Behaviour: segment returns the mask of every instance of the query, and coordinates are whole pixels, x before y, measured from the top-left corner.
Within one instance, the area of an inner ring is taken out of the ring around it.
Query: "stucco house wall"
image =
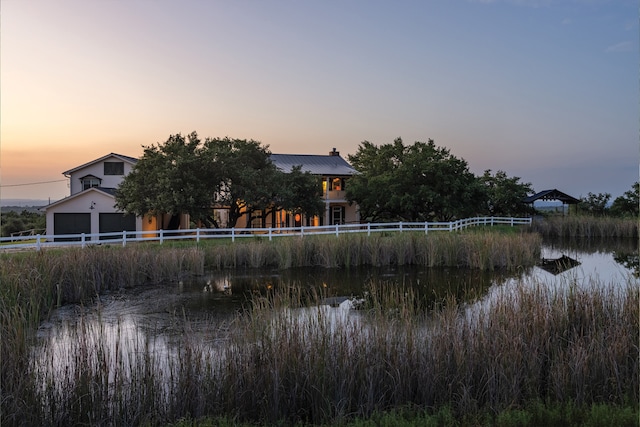
[[[121,213],[114,207],[115,199],[113,195],[96,188],[92,188],[85,191],[69,197],[46,207],[46,235],[52,235],[56,234],[55,225],[55,218],[56,214],[88,214],[90,217],[90,228],[89,232],[93,234],[100,232],[100,213]],[[137,217],[136,220],[136,230],[142,230],[142,218]]]
[[[117,220],[117,214],[125,215],[115,207],[115,190],[120,184],[124,178],[131,170],[137,159],[130,157],[112,153],[62,173],[70,179],[70,195],[43,208],[46,218],[46,235],[80,233],[99,233],[101,224],[101,213],[105,217],[110,215]],[[105,174],[105,162],[123,163],[122,174]],[[83,190],[82,179],[88,176],[94,177],[99,180],[99,187],[94,187]],[[78,224],[77,230],[63,233],[59,232],[62,215],[66,223],[65,230],[71,229],[75,220]],[[143,230],[142,218],[135,218],[135,230]],[[58,215],[58,226],[56,226],[56,215]],[[103,218],[103,227],[107,218]],[[85,222],[88,217],[91,223]]]
[[[137,160],[134,158],[113,153],[111,153],[105,156],[64,172],[62,174],[70,178],[70,194],[72,195],[83,191],[82,178],[90,175],[99,178],[101,181],[99,186],[105,188],[117,188],[128,173],[130,173]],[[123,174],[119,175],[109,175],[105,174],[105,162],[122,162],[124,166]]]

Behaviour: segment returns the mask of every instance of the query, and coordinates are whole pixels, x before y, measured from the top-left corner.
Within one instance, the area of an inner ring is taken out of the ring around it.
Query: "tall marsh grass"
[[[575,215],[562,216],[555,216],[543,219],[535,219],[532,224],[531,229],[545,237],[593,238],[638,238],[638,232],[639,218],[633,218],[598,217]]]
[[[80,329],[69,354],[68,371],[58,369],[55,374],[34,375],[34,383],[48,385],[34,390],[30,400],[46,404],[33,407],[30,420],[35,424],[62,425],[79,422],[95,425],[161,424],[184,418],[216,417],[263,424],[339,423],[398,408],[412,407],[435,411],[448,407],[458,419],[475,414],[496,414],[525,407],[532,402],[590,408],[602,403],[637,408],[639,384],[639,288],[630,282],[615,289],[600,283],[583,290],[573,286],[550,292],[544,283],[528,285],[494,295],[490,302],[468,306],[452,302],[436,310],[425,310],[413,293],[372,282],[365,309],[354,312],[323,306],[305,306],[308,297],[298,289],[275,290],[270,296],[257,296],[251,310],[240,317],[225,340],[216,346],[203,345],[207,340],[187,333],[167,352],[153,352],[153,343],[141,339],[133,353],[117,347],[92,346],[89,339],[103,342],[104,329]]]
[[[254,240],[246,244],[201,246],[207,267],[212,269],[274,267],[282,269],[294,267],[305,267],[318,266],[330,268],[354,267],[358,266],[411,265],[461,267],[490,270],[497,269],[513,269],[519,266],[534,264],[540,256],[541,238],[533,233],[508,234],[494,233],[446,233],[426,235],[422,233],[408,232],[389,235],[377,235],[367,236],[362,234],[342,235],[338,237],[322,236],[307,236],[303,238],[280,238],[271,242],[264,240]]]
[[[130,245],[125,248],[110,246],[43,250],[39,252],[6,254],[0,255],[0,334],[2,341],[0,349],[0,419],[3,425],[57,423],[57,419],[71,420],[80,411],[87,411],[86,394],[79,396],[75,391],[76,381],[67,394],[76,396],[75,406],[62,405],[56,398],[50,397],[49,415],[40,412],[44,396],[39,395],[40,386],[28,361],[38,325],[54,307],[70,303],[83,303],[103,293],[127,287],[178,280],[187,275],[200,275],[207,269],[266,267],[285,268],[303,266],[346,267],[365,265],[414,264],[429,266],[470,267],[480,269],[515,269],[522,265],[533,265],[540,257],[541,238],[533,234],[511,234],[481,233],[437,234],[403,233],[389,236],[376,235],[368,237],[360,235],[333,237],[311,236],[303,238],[287,238],[271,242],[261,240],[225,245],[201,245],[180,248],[149,245]],[[148,363],[143,371],[132,372],[129,376],[146,385],[138,386],[136,381],[121,386],[145,400],[136,411],[147,407],[163,414],[170,398],[187,405],[183,396],[201,395],[207,387],[185,390],[174,396],[163,395],[162,403],[156,397],[160,391],[145,386],[164,374],[157,371],[153,363],[154,354],[142,352],[138,356]],[[91,396],[91,405],[97,403],[100,423],[106,419],[98,401],[112,395],[90,389],[97,384],[103,387],[113,378],[110,374],[95,379],[94,370],[84,367],[74,375],[90,382],[77,389]],[[181,371],[171,373],[177,384],[186,381],[183,375],[214,375],[201,372],[197,361],[192,365],[179,364]],[[199,350],[187,344],[176,356],[178,361],[191,360]],[[122,391],[115,403],[132,412]],[[123,422],[145,418],[137,413],[127,415]],[[61,411],[72,415],[60,415],[56,408],[68,408]],[[216,389],[211,391],[215,398],[221,391]],[[93,348],[79,348],[78,351],[93,351]],[[181,412],[173,408],[169,414]]]

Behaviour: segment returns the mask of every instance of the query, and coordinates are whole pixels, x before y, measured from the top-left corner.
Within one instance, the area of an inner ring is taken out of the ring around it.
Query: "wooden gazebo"
[[[527,197],[523,199],[523,202],[529,204],[533,207],[534,202],[539,200],[548,201],[561,201],[563,205],[563,213],[564,211],[564,205],[577,205],[581,201],[556,189],[551,189],[539,192],[533,195]]]

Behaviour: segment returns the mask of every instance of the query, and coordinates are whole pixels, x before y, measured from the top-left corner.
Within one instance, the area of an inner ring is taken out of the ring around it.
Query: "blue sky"
[[[634,1],[575,0],[323,1],[87,0],[70,1],[4,0],[0,6],[0,155],[2,198],[62,198],[70,191],[62,181],[28,186],[19,184],[62,180],[61,172],[110,152],[139,156],[143,146],[165,141],[171,134],[197,131],[200,136],[251,138],[268,145],[274,153],[326,154],[335,146],[346,158],[365,140],[381,145],[401,136],[406,143],[431,139],[467,161],[473,173],[502,170],[531,184],[536,191],[557,188],[576,197],[603,192],[619,196],[639,178],[638,4]]]

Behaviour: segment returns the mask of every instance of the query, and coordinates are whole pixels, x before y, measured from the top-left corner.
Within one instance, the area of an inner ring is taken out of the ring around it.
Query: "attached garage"
[[[136,217],[133,215],[125,215],[122,213],[99,213],[99,233],[106,233],[128,231],[136,231]],[[111,239],[116,239],[122,236],[101,236],[100,240]],[[128,235],[128,237],[135,237],[135,235]]]
[[[54,213],[54,234],[57,235],[91,233],[91,217],[90,213]],[[78,241],[82,239],[78,237],[76,238],[56,238],[55,241]]]
[[[142,228],[141,219],[131,215],[126,215],[115,208],[115,190],[96,187],[93,187],[46,206],[47,235],[74,234],[86,233],[85,240],[98,240],[97,233],[121,233],[117,236],[110,236],[105,239],[117,239],[121,237],[123,231],[130,231],[134,232]],[[78,238],[62,238],[66,240],[82,240]],[[136,235],[127,233],[127,237],[132,238]],[[60,240],[56,236],[54,240]]]

